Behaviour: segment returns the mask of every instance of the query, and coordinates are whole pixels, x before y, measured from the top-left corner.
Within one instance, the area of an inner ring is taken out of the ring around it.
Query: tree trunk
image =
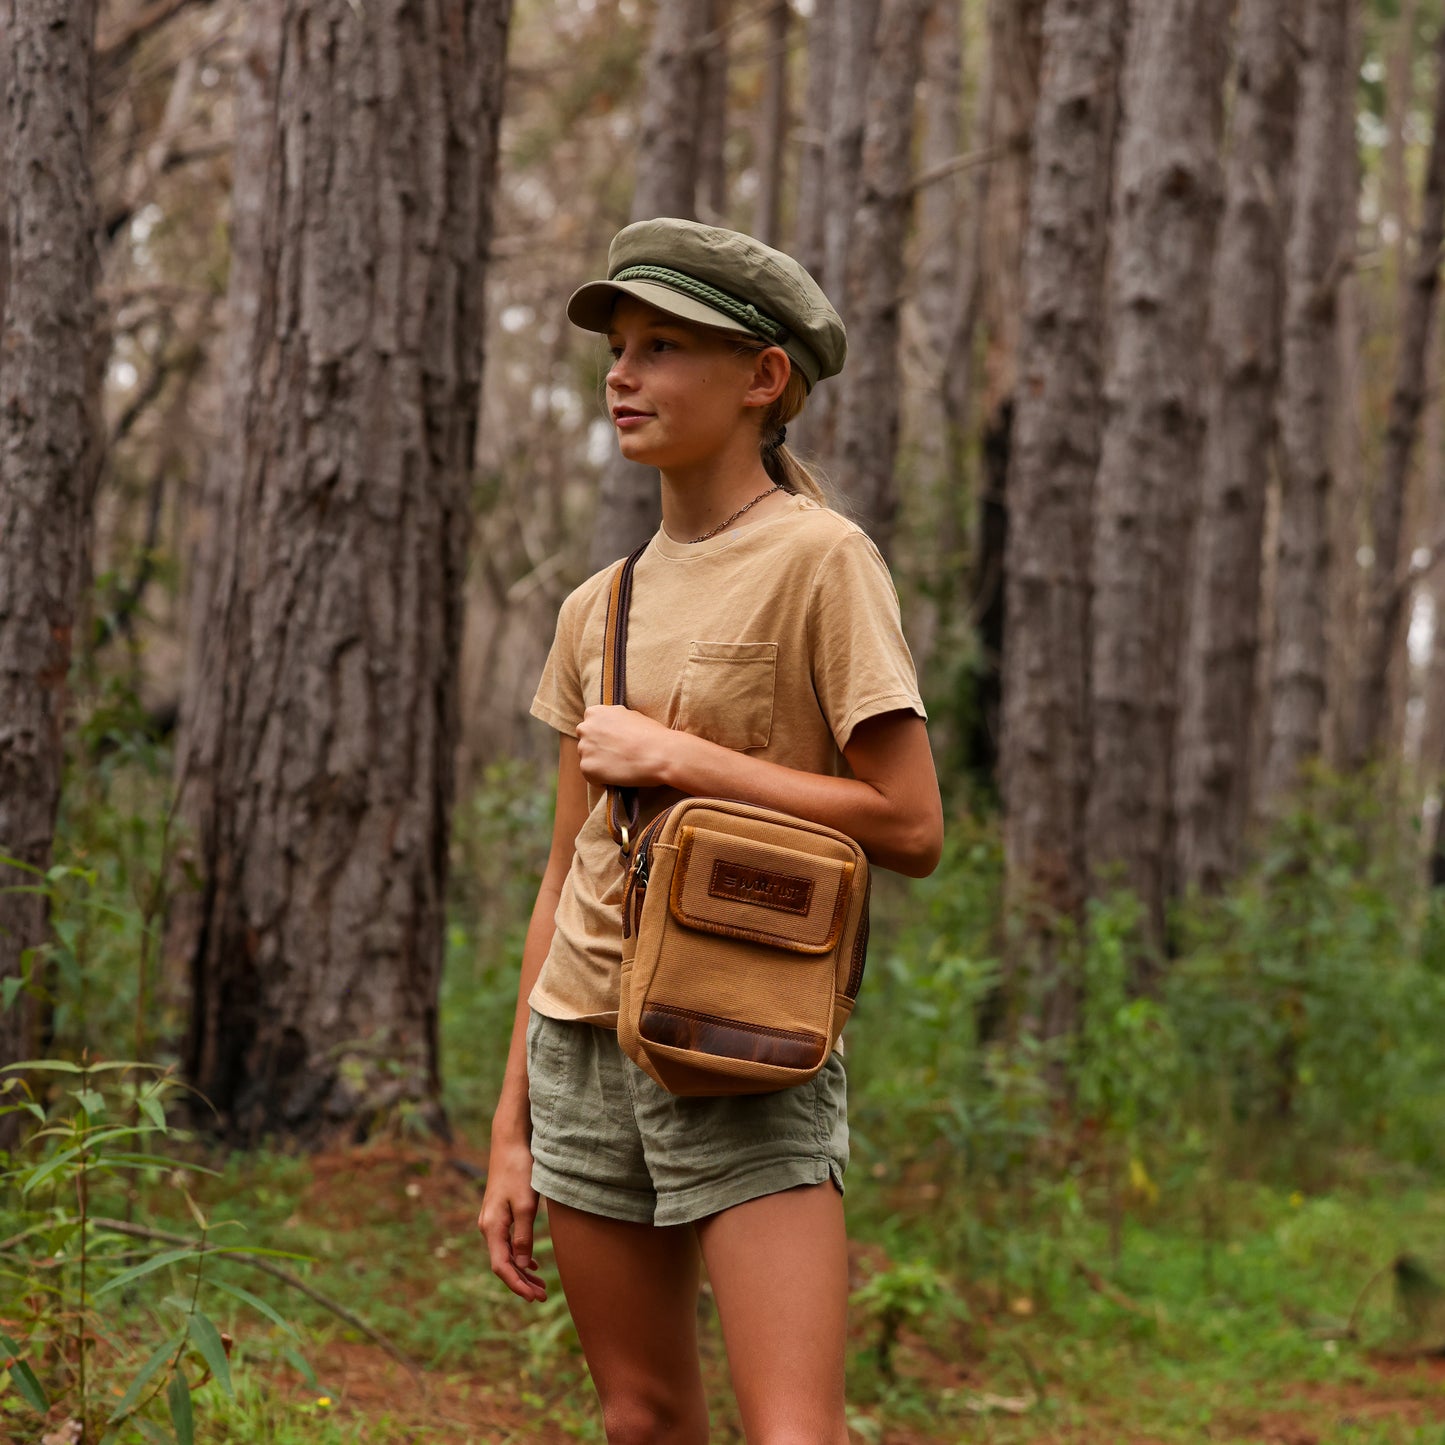
[[[484,298],[509,0],[464,0],[447,8],[325,0],[252,0],[238,112],[230,305],[233,329],[225,433],[213,478],[205,596],[198,596],[178,767],[200,892],[174,921],[173,941],[189,960],[194,995],[186,1068],[233,1138],[290,1137],[313,1142],[340,1131],[361,1135],[407,1109],[439,1125],[437,1015],[457,713],[456,686],[480,374]]]
[[[800,133],[793,255],[822,286],[824,282],[824,219],[827,202],[827,140],[830,130],[833,93],[833,58],[837,43],[836,30],[837,0],[814,0],[806,31],[807,71],[804,112]]]
[[[1163,0],[1136,16],[1125,71],[1111,298],[1113,352],[1105,391],[1108,411],[1097,479],[1092,559],[1092,771],[1086,830],[1090,872],[1100,888],[1122,883],[1138,895],[1155,940],[1162,939],[1168,868],[1172,764],[1189,540],[1199,482],[1199,453],[1204,427],[1202,347],[1220,194],[1218,145],[1230,0]]]
[[[1430,152],[1424,188],[1420,232],[1402,303],[1396,379],[1390,402],[1380,477],[1373,503],[1373,561],[1370,576],[1350,760],[1356,768],[1386,752],[1390,676],[1403,645],[1402,614],[1409,589],[1400,578],[1407,560],[1402,545],[1402,525],[1409,474],[1425,398],[1426,370],[1434,324],[1442,244],[1445,240],[1445,27],[1436,30],[1437,72]]]
[[[643,70],[646,75],[631,218],[632,222],[664,216],[695,220],[700,169],[698,119],[700,98],[705,93],[707,38],[711,29],[714,0],[668,0],[657,7],[653,34]],[[659,483],[656,469],[627,461],[614,448],[599,480],[597,508],[587,565],[594,571],[629,553],[656,530],[660,520]]]
[[[834,301],[846,303],[850,251],[859,203],[865,134],[868,124],[868,90],[876,49],[884,40],[879,31],[880,0],[835,0],[832,59],[833,90],[825,164],[827,187],[824,215],[824,259],[822,276],[816,278]]]
[[[905,246],[914,195],[911,162],[915,95],[919,74],[923,30],[931,0],[884,0],[867,100],[867,122],[860,174],[860,193],[850,241],[847,299],[850,353],[840,400],[837,449],[842,481],[859,520],[886,557],[891,546],[898,503],[894,466],[898,440],[900,400],[899,319],[905,267]]]
[[[918,578],[909,615],[909,639],[926,691],[930,690],[936,657],[950,673],[955,669],[957,649],[940,637],[944,627],[961,623],[955,603],[963,569],[960,489],[955,484],[946,394],[949,356],[959,312],[960,268],[966,246],[964,140],[962,24],[958,0],[934,0],[926,23],[922,48],[917,225],[917,280],[912,303],[905,313],[903,351],[921,356],[925,383],[914,418],[903,427],[914,439],[914,462],[903,481],[916,499],[912,569]],[[905,497],[900,506],[908,513],[911,506]]]
[[[1235,872],[1247,820],[1262,574],[1262,541],[1272,454],[1280,356],[1288,179],[1297,99],[1296,69],[1297,1],[1243,0],[1238,25],[1236,88],[1220,235],[1213,279],[1200,510],[1195,536],[1187,639],[1183,650],[1176,786],[1176,868],[1180,887],[1216,892]]]
[[[92,0],[0,0],[0,83],[0,175],[9,178],[1,227],[8,257],[0,288],[0,853],[42,871],[50,864],[62,776],[68,671],[89,533],[98,440],[94,360],[97,260],[91,150],[92,47],[96,14]],[[36,882],[34,875],[0,865],[0,981],[22,977],[46,932],[45,902],[39,895],[3,891]],[[37,1056],[37,1010],[23,989],[0,1015],[0,1064]]]
[[[1261,807],[1268,812],[1280,806],[1296,782],[1303,763],[1319,755],[1326,698],[1326,612],[1329,577],[1328,513],[1331,484],[1331,434],[1338,368],[1336,344],[1337,296],[1351,241],[1339,156],[1353,143],[1353,88],[1349,65],[1349,0],[1309,0],[1306,12],[1294,172],[1295,190],[1286,259],[1286,298],[1279,409],[1280,512],[1266,758],[1261,781]]]
[[[1057,971],[1059,934],[1081,923],[1086,890],[1084,816],[1089,770],[1087,650],[1091,503],[1102,430],[1104,284],[1118,85],[1126,24],[1125,0],[1047,0],[1044,13],[1042,82],[1034,140],[1017,397],[1006,495],[1009,509],[1005,602],[1009,644],[1004,654],[1000,773],[1009,907],[1021,926],[1010,963],[1011,983],[1030,1030],[1049,1037],[1067,1031],[1074,1022],[1076,988]]]
[[[780,246],[780,204],[783,180],[783,163],[789,124],[788,85],[789,40],[792,15],[790,0],[773,0],[767,16],[767,46],[764,88],[757,122],[756,159],[758,190],[754,223],[754,235],[767,245]]]
[[[943,367],[951,340],[963,230],[965,177],[957,165],[963,146],[962,83],[962,31],[959,0],[933,0],[927,19],[922,48],[922,106],[919,148],[920,189],[918,203],[919,258],[918,265],[917,306],[928,354],[938,375],[941,400]]]
[[[986,339],[983,382],[984,428],[997,427],[1000,410],[1013,399],[1023,301],[1022,267],[1032,166],[1031,145],[1040,85],[1041,29],[1044,0],[989,0],[989,24],[992,101],[988,140],[991,153],[987,206],[981,219],[982,322]]]
[[[821,208],[822,240],[821,265],[812,272],[850,328],[849,378],[859,355],[852,339],[854,297],[850,293],[853,275],[849,257],[858,222],[864,137],[868,119],[868,92],[876,50],[884,41],[879,25],[880,0],[830,0],[831,22],[828,31],[830,89],[827,132],[824,144]],[[833,471],[840,455],[838,429],[844,387],[839,385],[821,387],[795,423],[789,424],[796,448],[817,457],[825,472]]]
[[[707,10],[705,30],[700,38],[702,77],[701,91],[695,103],[697,133],[698,213],[711,224],[727,225],[728,179],[726,148],[728,105],[728,60],[727,0],[710,0]]]

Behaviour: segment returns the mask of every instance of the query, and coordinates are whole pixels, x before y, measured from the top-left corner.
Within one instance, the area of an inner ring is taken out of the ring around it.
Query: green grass
[[[1294,1421],[1300,1438],[1445,1444],[1445,1373],[1403,1368],[1382,1375],[1382,1353],[1406,1343],[1387,1265],[1402,1252],[1422,1256],[1445,1278],[1445,1196],[1427,1185],[1350,1187],[1310,1198],[1258,1183],[1228,1187],[1208,1240],[1188,1197],[1131,1207],[1112,1259],[1109,1222],[1084,1212],[1020,1239],[1005,1274],[954,1274],[937,1256],[954,1214],[974,1206],[967,1197],[900,1200],[896,1182],[861,1178],[849,1189],[860,1275],[872,1282],[856,1303],[849,1389],[857,1438],[883,1440],[885,1430],[910,1429],[913,1440],[1031,1442],[1048,1439],[1259,1442],[1297,1437],[1268,1432],[1272,1418]],[[233,1402],[210,1386],[197,1392],[198,1438],[233,1444],[401,1445],[448,1421],[449,1439],[500,1440],[531,1422],[519,1439],[600,1439],[590,1390],[559,1292],[540,1310],[520,1306],[493,1281],[470,1225],[477,1189],[432,1149],[384,1143],[311,1162],[277,1156],[234,1157],[194,1192],[212,1220],[235,1220],[237,1236],[312,1257],[299,1271],[413,1358],[425,1373],[425,1387],[324,1308],[234,1262],[207,1266],[263,1296],[296,1325],[316,1379],[308,1383],[283,1353],[292,1342],[276,1327],[219,1297],[209,1307],[235,1337]],[[141,1333],[162,1297],[186,1286],[187,1274],[151,1276],[107,1322],[115,1331]],[[738,1440],[715,1325],[704,1329],[719,1441]],[[161,1228],[185,1229],[187,1207],[163,1182],[141,1192],[137,1214]],[[889,1323],[878,1300],[921,1298],[925,1307]],[[880,1335],[892,1330],[889,1374],[879,1371]],[[876,1288],[893,1271],[897,1290]],[[1353,1315],[1358,1337],[1342,1337]]]

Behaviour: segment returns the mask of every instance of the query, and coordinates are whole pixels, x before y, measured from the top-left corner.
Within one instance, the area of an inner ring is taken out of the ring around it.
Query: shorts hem
[[[844,1191],[841,1165],[836,1161],[822,1155],[771,1162],[745,1174],[731,1176],[660,1198],[653,1221],[658,1226],[692,1224],[751,1200],[794,1188],[818,1184],[831,1179],[840,1196]]]
[[[591,1180],[579,1181],[567,1175],[555,1172],[534,1160],[531,1185],[544,1199],[591,1214],[626,1222],[649,1224],[655,1223],[651,1195],[642,1196],[619,1189],[612,1189]]]

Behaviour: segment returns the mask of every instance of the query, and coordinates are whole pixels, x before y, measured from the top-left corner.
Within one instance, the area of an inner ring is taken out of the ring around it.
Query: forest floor
[[[1151,1445],[1204,1441],[1259,1445],[1445,1445],[1445,1339],[1402,1346],[1390,1319],[1389,1260],[1409,1244],[1438,1248],[1445,1207],[1437,1192],[1419,1191],[1392,1200],[1284,1197],[1277,1214],[1266,1201],[1237,1210],[1230,1238],[1207,1259],[1167,1228],[1130,1223],[1121,1258],[1073,1262],[1038,1290],[970,1286],[960,1297],[945,1276],[912,1278],[917,1260],[894,1258],[880,1237],[854,1244],[855,1286],[897,1274],[900,1289],[880,1306],[876,1288],[855,1312],[850,1381],[852,1438],[861,1445],[932,1445],[965,1440],[1014,1445],[1088,1441]],[[531,1311],[506,1297],[490,1275],[475,1227],[483,1159],[476,1150],[385,1144],[249,1168],[239,1159],[208,1192],[214,1217],[245,1217],[248,1234],[315,1259],[307,1278],[367,1322],[391,1347],[295,1296],[266,1295],[297,1324],[314,1379],[306,1380],[276,1352],[273,1329],[236,1324],[238,1401],[213,1439],[324,1445],[602,1440],[595,1404],[559,1294]],[[706,1296],[702,1332],[716,1442],[740,1442],[717,1331]],[[544,1238],[537,1251],[547,1272],[551,1261]]]

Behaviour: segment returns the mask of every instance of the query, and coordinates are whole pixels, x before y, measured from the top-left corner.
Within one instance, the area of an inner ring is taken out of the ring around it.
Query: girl
[[[772,1094],[714,1099],[672,1097],[618,1051],[616,1035],[623,871],[605,819],[607,785],[639,789],[643,821],[682,795],[726,796],[810,818],[852,835],[876,864],[918,877],[934,869],[942,844],[942,812],[914,672],[900,629],[896,594],[878,552],[858,528],[825,506],[815,479],[785,447],[785,427],[815,383],[842,368],[846,342],[841,321],[810,276],[790,258],[741,234],[669,218],[629,226],[612,242],[607,280],[582,287],[567,306],[573,323],[608,335],[607,401],[623,456],[660,470],[662,525],[636,566],[628,648],[627,707],[598,705],[609,567],[567,598],[532,712],[562,734],[553,842],[525,943],[515,1027],[493,1126],[488,1183],[479,1222],[495,1273],[523,1300],[547,1297],[532,1251],[539,1196],[545,1197],[558,1271],[602,1405],[608,1441],[701,1445],[709,1435],[695,1329],[701,1265],[713,1288],[744,1429],[754,1445],[845,1445],[844,1368],[848,1276],[841,1188],[847,1152],[844,1069],[839,1052],[810,1083]]]

